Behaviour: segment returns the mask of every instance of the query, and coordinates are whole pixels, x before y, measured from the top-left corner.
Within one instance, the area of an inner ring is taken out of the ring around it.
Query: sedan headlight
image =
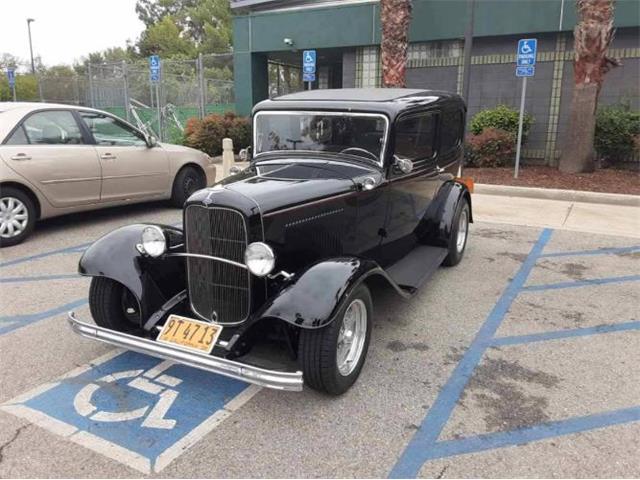
[[[260,242],[254,242],[247,246],[244,257],[245,259],[245,263],[250,272],[257,276],[262,277],[269,274],[273,269],[275,265],[275,256],[273,251],[267,244]]]
[[[166,251],[167,245],[166,239],[163,230],[156,226],[148,226],[143,229],[141,236],[141,246],[145,253],[150,256],[155,258],[160,256]]]

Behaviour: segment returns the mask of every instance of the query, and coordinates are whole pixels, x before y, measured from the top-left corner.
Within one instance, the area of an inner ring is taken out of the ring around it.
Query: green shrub
[[[470,125],[471,132],[475,135],[480,135],[484,129],[491,128],[505,131],[517,138],[519,119],[519,111],[511,108],[505,105],[499,105],[494,108],[480,111],[472,118]],[[529,114],[525,112],[523,119],[523,138],[522,143],[525,143],[531,127],[534,122],[534,118]]]
[[[216,156],[222,154],[222,142],[223,138],[231,138],[233,142],[235,152],[250,145],[251,137],[251,124],[249,119],[245,117],[240,117],[232,112],[228,112],[223,115],[217,114],[212,114],[205,117],[201,120],[197,118],[192,118],[187,121],[184,132],[184,144],[191,147],[196,148],[212,156]]]
[[[594,144],[597,153],[600,158],[612,161],[620,161],[628,159],[638,152],[638,147],[637,139],[640,134],[640,112],[631,110],[627,106],[619,105],[600,108],[597,114]]]
[[[511,162],[515,154],[515,138],[513,134],[504,130],[492,128],[484,128],[481,133],[476,135],[472,134],[468,136],[465,148],[466,165],[473,167],[502,167]]]

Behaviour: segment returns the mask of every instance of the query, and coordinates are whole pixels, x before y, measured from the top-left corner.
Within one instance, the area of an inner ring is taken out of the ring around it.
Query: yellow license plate
[[[196,320],[173,314],[168,317],[157,340],[164,343],[175,345],[200,352],[210,353],[214,346],[223,328],[219,325]]]

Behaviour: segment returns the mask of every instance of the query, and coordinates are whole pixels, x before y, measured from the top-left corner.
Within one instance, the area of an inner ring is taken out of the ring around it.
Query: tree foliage
[[[194,51],[205,54],[226,52],[230,50],[232,39],[232,33],[231,24],[232,18],[228,0],[137,0],[136,11],[141,21],[146,24],[146,29],[141,38],[143,41],[146,33],[169,17],[177,28],[182,39],[191,44]],[[139,52],[143,54],[142,47]]]

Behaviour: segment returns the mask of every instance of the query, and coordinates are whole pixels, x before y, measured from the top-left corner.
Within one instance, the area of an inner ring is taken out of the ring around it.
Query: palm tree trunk
[[[406,71],[408,40],[408,33],[412,7],[411,0],[380,0],[382,35],[381,49],[382,65],[382,83],[384,87],[406,87]]]
[[[606,73],[614,66],[618,65],[617,61],[606,56],[606,52],[613,38],[614,31],[613,26],[614,0],[576,0],[579,22],[574,29],[574,83],[568,132],[559,165],[559,169],[564,172],[576,173],[593,171],[595,166],[593,145],[595,128],[595,119],[598,96]]]

